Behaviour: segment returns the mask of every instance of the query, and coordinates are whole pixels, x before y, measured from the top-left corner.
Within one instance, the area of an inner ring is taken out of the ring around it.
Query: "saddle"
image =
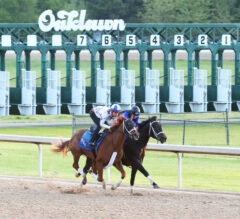
[[[106,132],[105,130],[101,131],[96,135],[96,142],[99,142],[102,137],[105,136]],[[98,127],[94,124],[90,126],[90,132],[93,133],[96,129]]]

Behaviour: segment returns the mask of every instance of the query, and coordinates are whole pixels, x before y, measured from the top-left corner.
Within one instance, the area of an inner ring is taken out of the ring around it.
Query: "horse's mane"
[[[125,119],[123,115],[120,115],[114,122],[111,128],[111,130],[114,130],[118,128],[122,123]]]
[[[156,121],[157,119],[156,115],[155,117],[154,115],[153,117],[151,117],[146,120],[142,121],[139,125],[139,130],[143,128],[144,126],[150,122]]]

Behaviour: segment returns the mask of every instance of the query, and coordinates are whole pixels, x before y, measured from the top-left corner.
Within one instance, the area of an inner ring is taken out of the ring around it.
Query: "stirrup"
[[[96,145],[96,143],[94,142],[90,142],[89,145],[90,146],[94,148]]]

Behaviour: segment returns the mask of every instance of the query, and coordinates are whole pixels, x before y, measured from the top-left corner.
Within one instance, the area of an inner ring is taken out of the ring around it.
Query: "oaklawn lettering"
[[[85,22],[86,10],[81,10],[80,13],[78,11],[74,10],[70,12],[68,12],[64,10],[59,11],[57,14],[57,19],[54,14],[52,10],[47,10],[43,12],[42,12],[38,20],[39,28],[44,32],[48,32],[52,30],[53,29],[56,31],[72,31],[70,30],[77,31],[77,30],[84,31],[82,30],[91,31],[100,31],[107,30],[105,31],[114,30],[118,30],[123,31],[125,28],[125,24],[123,20],[124,19],[113,19],[115,20],[108,19],[92,20],[90,19],[86,21]]]

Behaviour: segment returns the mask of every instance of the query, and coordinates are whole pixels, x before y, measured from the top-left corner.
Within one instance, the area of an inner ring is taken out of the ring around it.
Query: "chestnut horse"
[[[73,168],[77,170],[76,176],[82,175],[82,179],[81,184],[85,184],[84,180],[86,180],[85,176],[92,164],[93,168],[93,172],[92,175],[100,182],[102,182],[103,189],[106,189],[106,185],[103,176],[103,170],[106,165],[109,167],[113,164],[121,173],[121,178],[111,189],[115,189],[119,186],[126,175],[122,165],[123,147],[126,135],[131,138],[137,139],[139,138],[139,134],[133,121],[125,119],[122,115],[116,119],[114,123],[101,143],[97,151],[96,158],[93,152],[84,149],[79,147],[78,145],[83,134],[85,133],[86,129],[80,130],[74,134],[70,140],[56,144],[52,151],[65,154],[70,150],[74,159]],[[83,170],[79,169],[79,159],[82,154],[88,157],[87,162]]]

